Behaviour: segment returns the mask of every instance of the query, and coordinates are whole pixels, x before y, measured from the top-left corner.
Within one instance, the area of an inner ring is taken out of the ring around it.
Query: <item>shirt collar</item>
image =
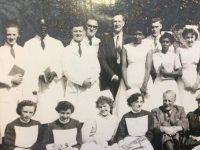
[[[123,31],[121,31],[117,34],[113,32],[114,37],[118,36],[122,37],[123,35]]]
[[[47,33],[43,40],[45,40],[49,38],[50,37]],[[39,39],[40,41],[41,39],[41,37],[37,34],[35,37]]]
[[[13,48],[14,49],[19,45],[16,43],[12,46]],[[8,47],[11,47],[11,45],[9,45],[6,41],[4,45]]]

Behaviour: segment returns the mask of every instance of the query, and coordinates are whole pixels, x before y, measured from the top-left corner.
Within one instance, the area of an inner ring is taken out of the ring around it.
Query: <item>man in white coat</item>
[[[94,18],[89,18],[87,21],[87,22],[85,26],[86,35],[84,39],[86,44],[89,46],[94,47],[92,48],[98,52],[99,48],[100,39],[96,37],[96,33],[98,29],[98,21]]]
[[[6,40],[4,45],[0,47],[0,100],[0,144],[3,136],[4,138],[4,132],[6,125],[17,117],[16,108],[18,102],[21,98],[23,94],[23,88],[22,84],[25,72],[25,66],[24,56],[25,52],[23,48],[16,43],[17,40],[19,36],[19,26],[16,22],[12,21],[9,21],[5,27],[5,40]]]
[[[27,72],[30,78],[26,80],[26,86],[28,91],[33,91],[38,97],[38,109],[34,117],[42,123],[48,123],[54,121],[58,117],[56,112],[55,107],[60,99],[64,97],[64,84],[62,70],[61,57],[64,47],[60,41],[48,35],[48,25],[45,19],[39,19],[39,29],[37,35],[31,39],[26,42],[24,46],[27,52],[28,58],[29,69]]]
[[[73,117],[77,119],[81,122],[83,122],[89,118],[92,116],[90,115],[96,114],[97,110],[95,104],[98,95],[100,90],[99,85],[99,79],[100,67],[99,62],[97,57],[97,53],[92,47],[87,45],[83,40],[85,33],[83,24],[79,23],[77,23],[73,25],[72,32],[73,38],[71,42],[66,48],[64,52],[63,59],[63,71],[68,80],[67,82],[65,96],[67,100],[74,104],[75,108],[74,116]]]

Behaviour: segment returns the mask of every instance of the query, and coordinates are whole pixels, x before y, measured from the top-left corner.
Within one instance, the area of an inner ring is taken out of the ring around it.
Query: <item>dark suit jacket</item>
[[[183,128],[183,132],[187,130],[188,130],[189,126],[188,120],[184,111],[184,109],[183,107],[174,105],[174,106],[171,111],[169,119],[166,119],[166,113],[163,107],[164,106],[161,106],[152,110],[152,114],[154,118],[154,137],[152,141],[153,146],[155,150],[159,150],[162,149],[162,144],[166,142],[169,138],[170,139],[172,138],[165,134],[164,134],[160,131],[160,127],[163,126],[180,126]],[[178,132],[173,138],[178,139],[179,139],[180,135]]]
[[[118,75],[119,79],[121,79],[122,75],[121,63],[119,64],[117,64],[117,51],[115,48],[114,40],[113,36],[114,37],[113,33],[109,33],[111,34],[104,34],[101,39],[101,42],[99,48],[99,53],[98,55],[101,67],[100,82],[101,86],[101,90],[105,90],[105,89],[109,88],[113,94],[114,98],[119,85],[120,80],[117,84],[116,83],[113,87],[113,83],[111,81],[112,77],[114,74]],[[123,44],[126,44],[131,42],[132,40],[131,36],[123,33]]]
[[[171,113],[169,121],[168,122],[165,118],[165,112],[163,106],[161,106],[158,108],[153,109],[152,112],[152,113],[154,117],[154,123],[155,133],[161,133],[160,128],[160,126],[180,126],[182,127],[184,131],[188,130],[189,126],[188,120],[185,113],[184,108],[180,106],[174,105],[171,111]]]

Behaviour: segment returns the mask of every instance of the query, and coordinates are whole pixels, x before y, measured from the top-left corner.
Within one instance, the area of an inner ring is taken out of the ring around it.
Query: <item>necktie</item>
[[[115,46],[117,53],[117,64],[120,64],[121,59],[120,58],[120,53],[121,53],[120,49],[119,38],[119,34],[116,39],[116,43]]]
[[[158,38],[154,37],[154,44],[156,48],[157,46],[157,39]]]
[[[116,47],[116,49],[120,48],[119,39],[119,34],[116,39],[115,49]]]
[[[170,115],[171,117],[170,111],[167,110],[165,111],[166,121],[170,122]]]
[[[13,57],[14,59],[15,57],[15,53],[13,47],[14,46],[12,46],[11,45],[10,52]]]
[[[80,56],[82,55],[81,45],[82,44],[78,43],[79,49],[78,51]]]
[[[45,45],[44,40],[45,39],[41,38],[41,46],[43,50],[45,49]]]
[[[89,38],[89,44],[91,47],[92,43],[92,38]]]

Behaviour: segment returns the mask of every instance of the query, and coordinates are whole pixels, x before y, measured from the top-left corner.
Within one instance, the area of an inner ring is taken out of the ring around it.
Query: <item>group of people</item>
[[[162,20],[159,18],[152,18],[151,23],[151,35],[145,37],[145,27],[138,22],[138,26],[133,27],[132,34],[128,35],[122,31],[126,21],[122,13],[116,13],[112,19],[112,33],[106,33],[100,39],[95,36],[98,29],[98,21],[94,18],[88,18],[86,25],[78,21],[73,24],[72,31],[72,40],[65,48],[60,41],[52,37],[48,33],[48,22],[43,18],[38,21],[39,26],[37,34],[32,38],[25,42],[24,47],[18,46],[17,41],[20,35],[20,29],[18,24],[12,21],[5,25],[5,44],[0,47],[0,134],[4,149],[38,149],[37,146],[48,149],[72,149],[74,148],[86,150],[95,149],[123,149],[127,150],[132,149],[176,149],[180,148],[182,139],[189,128],[192,128],[191,133],[187,139],[190,139],[189,144],[194,140],[191,147],[198,145],[200,134],[197,132],[199,123],[199,107],[195,112],[196,106],[196,98],[199,103],[198,93],[200,81],[199,70],[200,50],[199,33],[197,27],[189,24],[184,27],[175,26],[173,31],[162,31]],[[112,93],[107,96],[101,94],[103,90],[108,90]],[[151,141],[157,138],[161,140],[158,145]],[[27,132],[33,135],[31,139],[27,138]],[[38,121],[31,120],[31,116]],[[43,126],[48,123],[47,129]],[[15,121],[19,113],[20,117]],[[189,113],[187,118],[185,113]]]

